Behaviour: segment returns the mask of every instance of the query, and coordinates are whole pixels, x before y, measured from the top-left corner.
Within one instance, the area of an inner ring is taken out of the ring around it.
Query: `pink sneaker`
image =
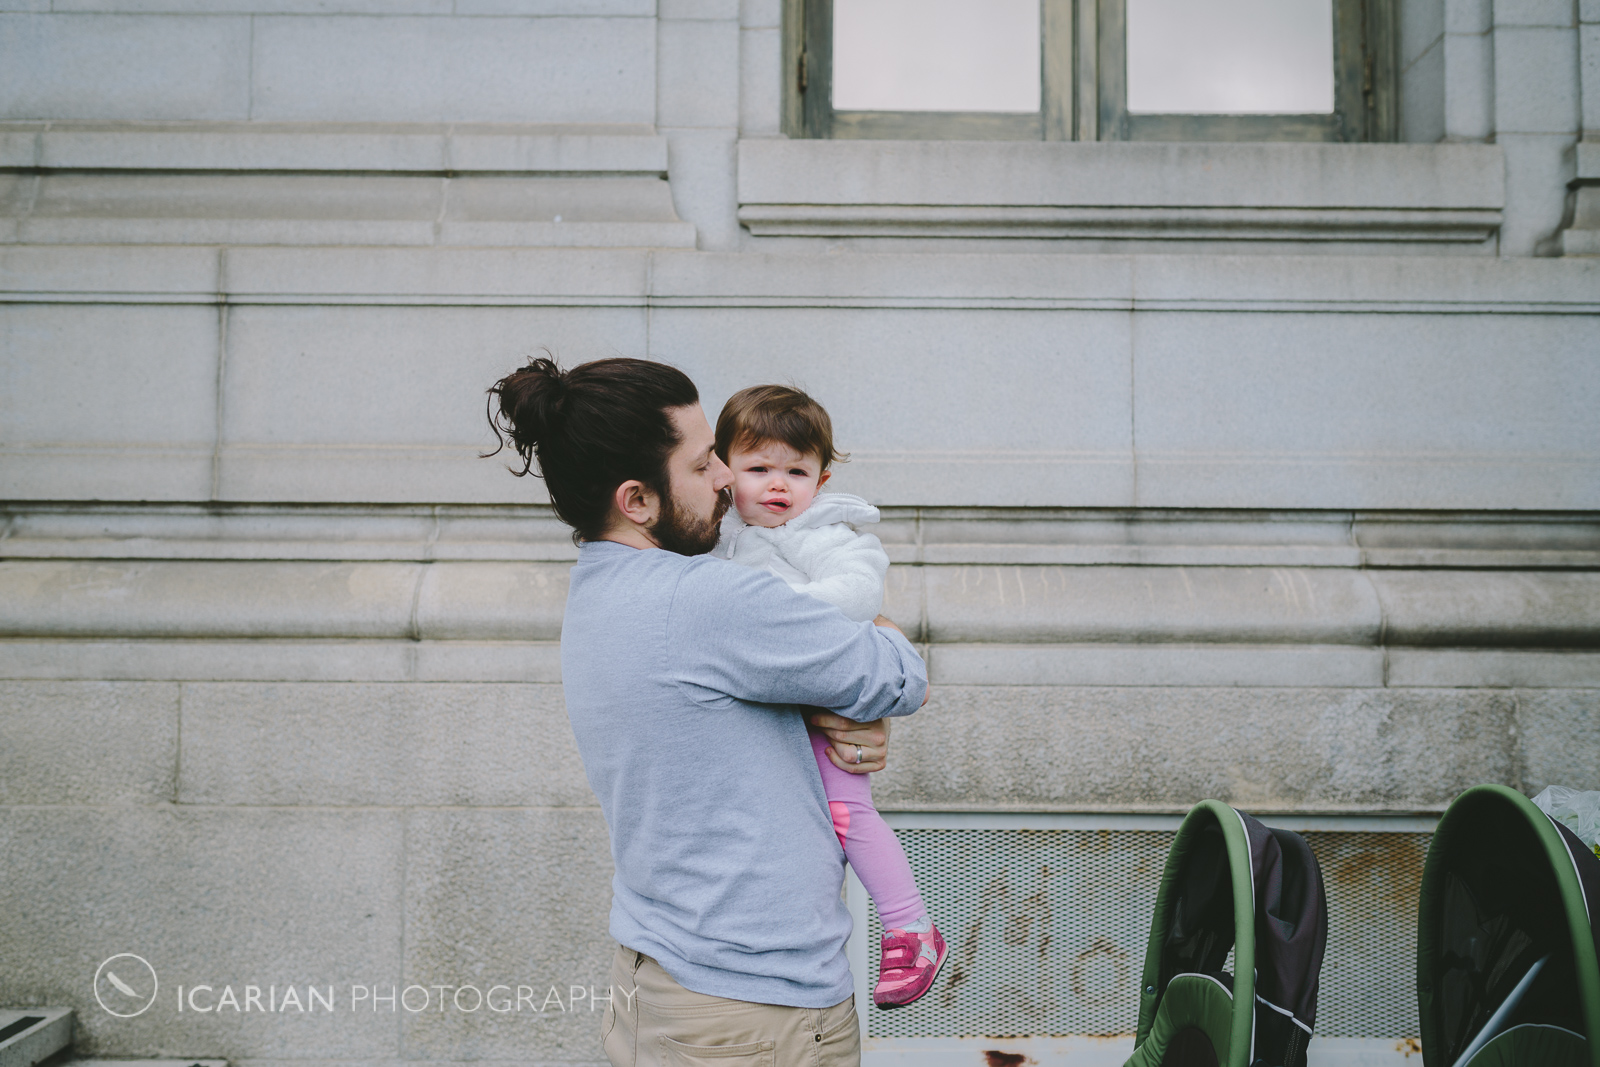
[[[946,943],[935,925],[926,934],[899,929],[888,929],[882,938],[879,981],[873,992],[874,1002],[881,1010],[909,1005],[923,996],[931,989],[948,954]]]

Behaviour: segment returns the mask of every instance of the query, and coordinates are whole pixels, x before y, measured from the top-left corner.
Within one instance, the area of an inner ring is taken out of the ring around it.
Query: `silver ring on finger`
[[[863,748],[859,745],[855,745],[855,756],[854,763],[859,764],[863,762]]]

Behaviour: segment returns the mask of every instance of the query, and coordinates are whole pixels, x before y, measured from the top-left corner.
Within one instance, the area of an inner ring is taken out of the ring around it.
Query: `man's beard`
[[[648,532],[661,548],[686,556],[705,554],[715,547],[719,537],[721,520],[731,504],[731,497],[728,490],[719,493],[710,520],[699,520],[680,508],[671,493],[660,494],[661,512],[655,524],[647,528]]]

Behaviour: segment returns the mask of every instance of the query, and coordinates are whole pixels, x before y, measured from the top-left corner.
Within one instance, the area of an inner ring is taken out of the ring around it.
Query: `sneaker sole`
[[[946,943],[945,950],[940,956],[936,963],[933,975],[924,991],[916,997],[900,1003],[874,1003],[879,1010],[889,1010],[909,1006],[924,997],[933,990],[943,966],[949,955],[948,943]]]

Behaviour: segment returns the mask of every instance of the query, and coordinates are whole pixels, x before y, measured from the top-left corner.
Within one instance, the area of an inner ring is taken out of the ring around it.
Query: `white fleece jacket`
[[[764,569],[785,580],[793,588],[839,607],[852,621],[870,621],[881,613],[888,560],[877,536],[856,529],[879,522],[879,510],[856,495],[823,492],[799,515],[774,528],[750,526],[731,508],[722,520],[719,542],[712,554],[755,569]]]

